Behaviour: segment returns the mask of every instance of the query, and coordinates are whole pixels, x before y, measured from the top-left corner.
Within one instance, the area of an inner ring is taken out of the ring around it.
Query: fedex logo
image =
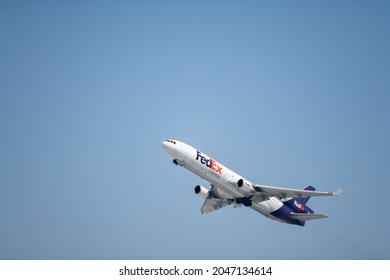
[[[209,159],[202,155],[200,151],[197,151],[196,161],[197,160],[201,161],[200,162],[208,167],[215,172],[221,174],[222,176],[222,167],[219,166],[216,162],[216,161],[210,158]]]
[[[294,206],[296,207],[302,211],[306,210],[305,209],[303,205],[294,200]]]

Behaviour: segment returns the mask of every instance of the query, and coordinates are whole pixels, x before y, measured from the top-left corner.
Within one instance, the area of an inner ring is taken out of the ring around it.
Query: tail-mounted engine
[[[255,191],[251,182],[248,181],[243,179],[239,179],[236,184],[237,184],[238,188],[239,188],[244,191],[250,193],[256,192]]]
[[[201,185],[197,185],[194,190],[197,195],[204,199],[208,198],[209,196],[209,190],[208,190],[202,186]]]

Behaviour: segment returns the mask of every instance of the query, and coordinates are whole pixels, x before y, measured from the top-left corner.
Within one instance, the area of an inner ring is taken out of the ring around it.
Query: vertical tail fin
[[[297,202],[301,204],[306,205],[308,201],[311,198],[309,197],[305,198],[294,198]],[[302,190],[315,191],[316,189],[310,185],[306,187]]]
[[[302,197],[304,198],[294,197],[296,198],[292,198],[284,202],[284,204],[291,208],[294,212],[299,213],[313,213],[315,212],[306,205],[310,197]],[[315,191],[315,188],[310,185],[303,189],[304,190],[311,191]]]

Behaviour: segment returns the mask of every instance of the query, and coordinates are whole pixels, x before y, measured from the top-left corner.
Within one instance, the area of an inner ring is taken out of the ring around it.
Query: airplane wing
[[[227,200],[228,199],[212,198],[206,198],[201,208],[201,212],[202,214],[206,213],[207,214],[211,212],[222,208],[232,203]]]
[[[298,197],[300,198],[316,196],[338,196],[344,191],[340,188],[336,190],[333,192],[326,192],[314,191],[306,190],[294,189],[275,187],[260,185],[253,185],[254,188],[256,192],[265,194],[271,196],[277,197],[281,199],[286,198],[294,198]]]

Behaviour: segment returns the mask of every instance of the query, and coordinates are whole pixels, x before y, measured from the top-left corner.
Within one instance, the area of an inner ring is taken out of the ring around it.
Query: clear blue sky
[[[0,259],[390,259],[389,227],[390,165],[390,5],[387,1],[17,1],[1,1],[0,9]],[[330,218],[309,223],[304,228],[271,221],[251,210],[228,207],[208,215],[200,215],[202,200],[193,193],[194,186],[200,183],[208,187],[207,183],[184,169],[175,167],[161,148],[161,142],[167,138],[178,139],[198,148],[253,182],[284,187],[302,188],[309,184],[328,192],[342,186],[345,191],[340,198],[314,198],[309,204],[315,211],[328,214]]]

